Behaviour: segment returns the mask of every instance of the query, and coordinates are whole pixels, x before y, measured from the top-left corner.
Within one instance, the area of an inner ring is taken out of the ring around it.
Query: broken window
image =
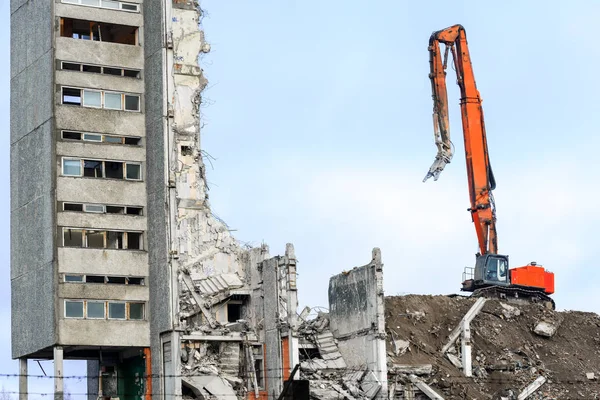
[[[125,277],[109,276],[107,278],[107,283],[112,284],[126,284],[126,279]]]
[[[105,238],[105,231],[101,231],[87,230],[86,232],[87,246],[85,247],[92,248],[104,248],[105,246],[104,240]]]
[[[62,90],[62,103],[64,104],[75,105],[81,105],[81,89],[63,87]]]
[[[131,137],[125,137],[124,140],[124,144],[129,145],[134,145],[136,146],[140,144],[141,140],[141,138]]]
[[[73,203],[65,203],[67,202],[63,203],[63,210],[66,211],[83,211],[83,204]]]
[[[83,282],[83,278],[85,278],[81,275],[65,275],[64,277],[64,281],[67,282]]]
[[[138,27],[108,23],[100,23],[86,20],[82,20],[70,18],[60,18],[60,33],[62,37],[69,37],[75,39],[98,41],[124,44],[131,45],[137,45]],[[84,1],[94,1],[92,0],[81,0]]]
[[[87,301],[87,318],[94,319],[105,319],[105,302],[91,301]]]
[[[130,69],[115,67],[104,66],[89,64],[84,64],[72,62],[68,62],[62,61],[59,67],[63,70],[94,73],[118,76],[138,78],[140,77],[140,70]]]
[[[65,317],[68,318],[83,318],[84,315],[83,310],[83,301],[77,301],[65,300]]]
[[[125,307],[125,303],[108,302],[109,309],[109,313],[108,318],[111,319],[124,319],[126,318]]]
[[[252,354],[254,359],[254,363],[253,367],[256,376],[257,384],[260,389],[264,389],[265,385],[265,376],[264,371],[265,373],[264,364],[264,351],[262,345],[252,346]]]
[[[142,232],[138,232],[94,230],[63,228],[63,246],[95,248],[120,249],[143,250]]]
[[[241,312],[242,304],[237,302],[231,302],[227,303],[227,316],[228,322],[235,322],[240,319],[241,319]]]
[[[126,214],[131,215],[142,215],[142,207],[127,207],[126,210]]]
[[[83,176],[87,177],[102,178],[103,176],[103,163],[102,161],[90,160],[83,160],[84,168],[84,172]]]
[[[144,279],[140,277],[128,277],[127,280],[129,285],[144,285]]]
[[[109,178],[119,179],[123,179],[123,163],[121,162],[107,161],[106,164],[106,177]]]
[[[86,280],[85,278],[86,283],[105,283],[105,276],[95,275],[86,275]]]
[[[139,232],[127,232],[127,247],[128,249],[137,250],[141,250],[142,248],[142,234]]]
[[[68,247],[83,247],[83,230],[79,229],[71,229],[65,228],[63,231],[63,246]]]
[[[63,131],[62,132],[62,137],[63,139],[74,140],[81,140],[82,136],[83,135],[79,132]]]
[[[69,131],[61,131],[61,138],[68,140],[81,140],[85,141],[101,143],[101,142],[113,144],[121,144],[128,145],[137,146],[141,144],[141,137],[131,137],[110,135],[98,133],[92,133]]]
[[[117,214],[124,214],[125,207],[119,206],[107,206],[106,208],[106,212],[108,213]]]
[[[107,237],[107,248],[116,249],[123,249],[123,232],[113,231],[109,231]]]
[[[144,303],[129,303],[129,319],[132,320],[143,320],[144,318]]]
[[[102,72],[102,67],[95,65],[93,65],[83,64],[81,70],[84,72],[88,72],[101,74]]]

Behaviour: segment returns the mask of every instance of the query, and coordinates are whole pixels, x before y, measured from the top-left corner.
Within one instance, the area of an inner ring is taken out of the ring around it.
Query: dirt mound
[[[494,300],[488,300],[479,314],[471,321],[473,377],[469,379],[441,353],[441,349],[448,341],[448,336],[474,303],[474,299],[463,297],[406,295],[386,298],[385,310],[386,316],[388,365],[397,364],[406,365],[433,364],[433,373],[422,379],[446,399],[515,399],[523,389],[541,375],[547,379],[545,384],[527,399],[599,399],[600,394],[600,318],[597,314],[580,312],[557,312],[535,304],[517,304]],[[557,327],[555,332],[540,331],[535,334],[534,327]],[[390,382],[397,378],[390,374]]]

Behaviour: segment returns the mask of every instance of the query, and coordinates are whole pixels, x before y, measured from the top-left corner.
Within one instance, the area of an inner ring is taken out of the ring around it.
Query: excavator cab
[[[462,290],[471,292],[479,288],[490,286],[510,286],[510,280],[508,256],[495,254],[477,255],[475,268],[469,268],[465,270],[463,285]]]

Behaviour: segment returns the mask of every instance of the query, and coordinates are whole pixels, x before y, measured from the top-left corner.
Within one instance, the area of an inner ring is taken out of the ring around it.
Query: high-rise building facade
[[[88,398],[140,399],[144,398],[210,397],[216,390],[222,398],[276,398],[298,360],[296,262],[291,244],[283,256],[270,258],[267,247],[247,248],[233,238],[227,226],[212,214],[208,200],[200,140],[199,108],[206,83],[198,59],[209,50],[200,25],[202,13],[196,0],[11,0],[11,238],[12,356],[21,360],[21,392],[27,392],[27,359],[53,359],[56,397],[63,398],[63,359],[88,360]]]

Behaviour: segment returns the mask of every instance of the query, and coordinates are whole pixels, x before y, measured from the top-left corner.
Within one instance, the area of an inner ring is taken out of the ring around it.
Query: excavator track
[[[542,304],[555,311],[555,303],[553,299],[540,291],[526,289],[521,287],[513,286],[505,287],[507,286],[490,286],[488,287],[476,289],[472,294],[471,297],[482,297],[489,298],[506,299],[507,301],[516,300],[525,300],[534,303]]]

